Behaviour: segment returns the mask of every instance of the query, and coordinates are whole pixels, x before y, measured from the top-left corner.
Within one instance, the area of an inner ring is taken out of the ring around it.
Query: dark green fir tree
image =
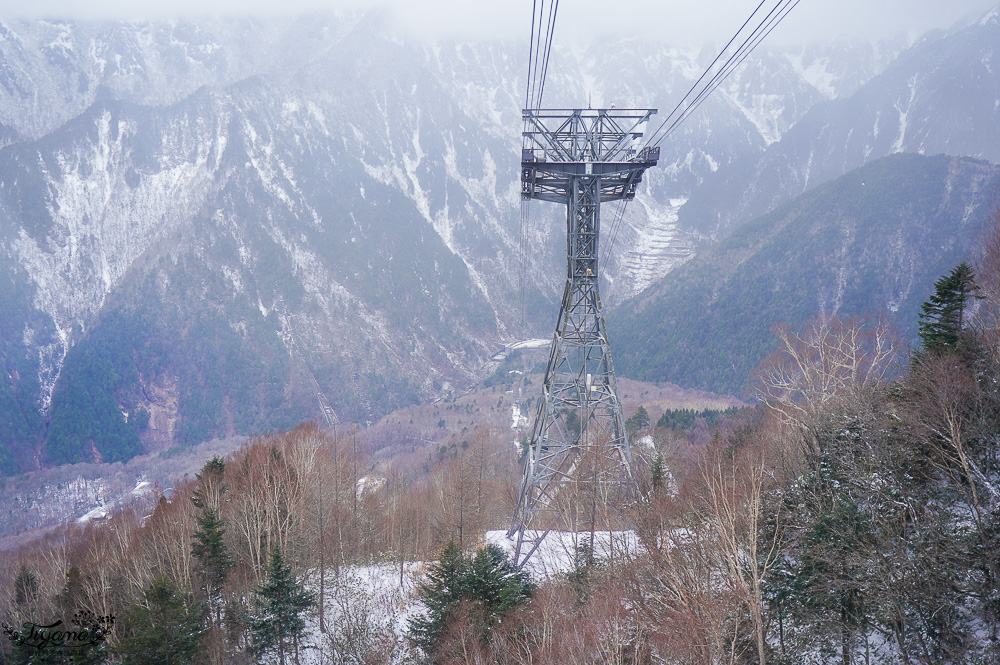
[[[279,546],[275,543],[270,555],[265,581],[254,592],[252,613],[245,619],[252,636],[252,650],[258,656],[276,653],[281,665],[286,665],[289,657],[298,665],[301,639],[305,628],[304,612],[315,604],[314,594],[305,591],[293,574],[290,565],[285,562]]]
[[[655,492],[661,491],[664,487],[666,475],[666,466],[662,454],[658,452],[651,467],[651,480],[652,490]]]
[[[222,614],[222,590],[230,571],[233,567],[234,563],[224,542],[225,525],[217,510],[205,507],[197,517],[198,527],[193,535],[192,554],[197,561],[198,572],[202,582],[202,590],[208,603],[210,612],[214,618],[216,625],[221,624]]]
[[[973,268],[964,262],[957,266],[947,275],[941,277],[935,283],[935,292],[922,304],[921,309],[918,335],[927,351],[957,348],[961,332],[966,322],[967,307],[970,299],[975,297],[977,289]]]
[[[475,610],[474,620],[481,639],[485,642],[490,631],[503,616],[529,599],[533,586],[527,573],[519,569],[498,546],[491,544],[481,549],[471,558],[465,556],[453,540],[443,550],[438,562],[430,567],[425,578],[418,587],[418,595],[426,610],[409,621],[409,639],[432,659],[439,648],[449,622],[463,601],[467,601]]]
[[[650,420],[648,412],[644,406],[640,405],[635,414],[626,420],[626,427],[629,432],[633,434],[647,430],[650,425]]]
[[[132,607],[120,624],[128,633],[122,640],[117,650],[121,665],[146,665],[150,663],[161,665],[186,665],[196,663],[196,658],[204,631],[203,626],[203,606],[189,601],[169,576],[161,574],[152,580],[144,592],[144,601]]]
[[[25,564],[21,564],[19,571],[14,581],[14,601],[17,606],[23,609],[32,605],[37,598],[38,594],[38,578],[29,570]]]

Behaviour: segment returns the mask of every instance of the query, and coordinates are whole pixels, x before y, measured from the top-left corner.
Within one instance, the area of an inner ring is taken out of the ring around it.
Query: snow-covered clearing
[[[323,583],[324,589],[323,609],[325,632],[320,631],[319,611],[312,611],[307,617],[305,645],[301,655],[301,665],[328,665],[345,660],[340,656],[333,658],[345,649],[375,648],[385,655],[387,665],[407,662],[411,653],[405,637],[408,621],[423,608],[416,595],[417,587],[430,564],[423,562],[397,562],[342,567],[338,572],[328,567]],[[573,570],[576,554],[590,537],[590,532],[553,532],[549,533],[526,566],[536,584]],[[595,556],[600,559],[621,557],[635,552],[639,547],[633,531],[596,531],[593,536]],[[513,553],[515,542],[507,538],[505,530],[487,531],[482,544],[496,544],[509,554]],[[320,584],[319,573],[315,572],[306,581],[307,589],[319,596]]]

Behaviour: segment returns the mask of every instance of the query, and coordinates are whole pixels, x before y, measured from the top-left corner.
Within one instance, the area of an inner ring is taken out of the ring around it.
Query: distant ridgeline
[[[642,380],[671,382],[688,387],[738,395],[746,389],[751,372],[775,346],[774,326],[784,322],[794,327],[821,313],[843,316],[886,316],[895,321],[903,338],[915,339],[920,305],[932,293],[935,280],[973,253],[980,228],[993,210],[1000,187],[1000,169],[985,162],[963,158],[899,154],[878,160],[810,191],[770,213],[745,224],[610,314],[608,320],[617,369],[625,376]]]

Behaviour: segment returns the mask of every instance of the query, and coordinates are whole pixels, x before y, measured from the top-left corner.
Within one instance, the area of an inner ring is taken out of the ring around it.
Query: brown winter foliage
[[[456,601],[431,662],[441,665],[731,665],[1000,663],[1000,301],[1000,215],[976,264],[980,287],[972,321],[954,347],[920,349],[906,359],[890,330],[874,321],[823,318],[800,330],[778,329],[780,348],[758,371],[760,403],[710,430],[703,421],[692,431],[645,430],[653,446],[635,450],[640,492],[632,504],[603,522],[629,526],[639,547],[621,548],[612,557],[581,550],[571,572],[541,581],[532,598],[486,630],[475,599]],[[507,527],[517,476],[509,430],[469,427],[419,462],[414,445],[404,466],[374,461],[354,432],[333,435],[308,424],[288,433],[254,439],[212,471],[211,465],[148,514],[124,509],[105,522],[60,530],[0,559],[0,613],[12,624],[81,607],[115,615],[144,602],[142,592],[156,576],[167,576],[192,600],[209,595],[205,566],[191,553],[200,514],[216,510],[225,528],[224,543],[233,565],[213,606],[226,608],[207,622],[200,663],[246,663],[248,636],[236,616],[261,580],[269,552],[277,544],[297,574],[311,573],[320,608],[344,606],[344,585],[326,574],[363,561],[404,562],[432,560],[448,541],[472,551],[486,530]],[[399,663],[408,657],[391,631],[374,630],[354,608],[333,625],[320,624],[343,662],[376,663],[390,650]],[[471,403],[441,416],[470,418],[478,405]]]
[[[14,580],[23,566],[38,581],[29,598],[17,598],[13,583],[0,584],[0,614],[10,626],[65,614],[81,607],[121,617],[126,609],[142,603],[142,592],[157,575],[166,575],[195,602],[206,593],[192,547],[201,509],[216,510],[224,523],[224,545],[234,564],[223,589],[227,612],[238,608],[261,581],[271,547],[277,544],[298,575],[331,571],[345,565],[374,561],[430,560],[451,538],[474,546],[486,529],[499,528],[509,515],[507,492],[513,448],[508,441],[498,441],[487,431],[471,431],[453,447],[427,460],[429,472],[415,477],[398,469],[374,468],[354,433],[335,435],[305,424],[288,433],[255,438],[225,460],[223,473],[214,473],[208,464],[195,480],[176,485],[172,500],[161,499],[148,515],[133,509],[117,511],[108,520],[83,526],[68,526],[0,559],[0,580]],[[238,621],[228,621],[229,635],[211,633],[205,641],[205,662],[240,662],[238,655],[248,639]]]

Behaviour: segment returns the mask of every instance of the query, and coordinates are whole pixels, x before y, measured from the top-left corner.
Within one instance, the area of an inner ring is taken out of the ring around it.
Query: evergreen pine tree
[[[215,455],[212,459],[206,462],[200,473],[196,474],[196,478],[199,482],[199,486],[193,492],[191,499],[195,506],[199,508],[218,508],[218,505],[210,505],[210,497],[207,496],[207,488],[221,485],[225,470],[225,460]],[[221,494],[226,491],[224,487],[219,487],[216,491]]]
[[[633,433],[643,431],[649,428],[650,422],[648,412],[641,404],[634,415],[626,420],[626,428]]]
[[[198,560],[198,567],[204,584],[203,589],[210,606],[215,609],[216,621],[221,623],[221,610],[220,597],[223,586],[233,565],[233,561],[225,545],[223,538],[225,531],[224,523],[217,510],[205,507],[197,517],[198,527],[194,534],[194,541],[192,545],[192,555]]]
[[[664,486],[666,472],[664,460],[661,453],[657,453],[651,468],[651,484],[654,492],[660,491]]]
[[[38,595],[38,578],[22,563],[18,573],[14,581],[14,601],[16,605],[23,608],[34,603]]]
[[[532,591],[532,585],[528,573],[519,569],[503,551],[500,547],[494,544],[489,544],[479,550],[473,558],[470,565],[471,580],[469,588],[475,599],[482,602],[486,611],[486,628],[488,629],[498,620],[519,605],[527,601]]]
[[[973,268],[964,262],[957,266],[947,275],[941,277],[935,283],[935,292],[921,306],[919,329],[919,335],[924,346],[928,350],[956,348],[965,320],[965,313],[968,300],[974,297],[977,290]]]
[[[517,567],[498,546],[491,544],[479,550],[471,559],[465,556],[453,540],[443,550],[438,562],[429,568],[426,579],[418,586],[418,595],[426,610],[424,614],[413,617],[409,623],[409,636],[411,641],[429,655],[433,655],[439,647],[447,625],[462,601],[470,601],[477,606],[476,624],[484,643],[489,632],[503,616],[529,598],[533,588],[528,574]]]
[[[429,654],[442,635],[449,611],[458,603],[467,591],[467,574],[468,562],[455,541],[450,541],[442,552],[437,563],[429,567],[425,578],[419,585],[417,591],[418,596],[426,608],[426,614],[413,617],[409,623],[409,633],[411,641]]]
[[[194,663],[203,633],[201,608],[188,602],[169,576],[161,574],[155,578],[144,591],[144,602],[136,605],[127,614],[121,626],[131,632],[123,638],[117,650],[122,665],[145,665],[151,663],[162,665],[182,665]]]
[[[271,552],[265,581],[254,591],[253,612],[246,620],[252,635],[254,652],[259,655],[277,651],[281,665],[285,665],[287,655],[292,654],[295,663],[299,663],[299,642],[306,626],[302,614],[314,604],[314,594],[304,591],[292,572],[290,565],[285,563],[280,549],[276,543]]]

